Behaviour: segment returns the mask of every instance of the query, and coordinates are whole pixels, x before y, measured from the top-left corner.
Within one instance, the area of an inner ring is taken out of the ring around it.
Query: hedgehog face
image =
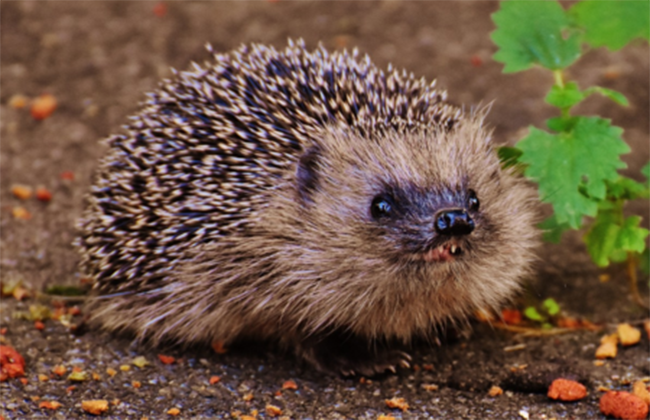
[[[410,132],[390,131],[367,139],[344,130],[331,129],[304,153],[298,164],[282,210],[272,213],[293,218],[289,223],[272,222],[277,235],[294,237],[292,249],[299,250],[292,263],[301,276],[315,279],[314,299],[305,304],[312,310],[321,305],[326,314],[328,301],[324,296],[347,297],[349,308],[356,308],[340,325],[358,325],[362,334],[398,336],[405,331],[412,331],[476,309],[497,306],[517,287],[521,277],[528,269],[536,234],[533,227],[532,194],[522,180],[502,169],[489,141],[489,135],[478,121],[468,120],[449,131]],[[399,309],[405,305],[421,306],[421,311]],[[336,302],[329,302],[329,308],[343,306]]]
[[[421,265],[427,270],[450,270],[442,267],[458,260],[473,258],[472,254],[503,229],[491,220],[490,211],[497,206],[502,195],[501,180],[502,176],[498,161],[489,144],[487,134],[478,124],[467,127],[450,132],[391,132],[366,139],[348,132],[333,130],[323,136],[323,140],[303,154],[296,168],[296,189],[309,225],[318,227],[314,232],[329,232],[317,243],[331,243],[334,248],[344,248],[358,240],[354,249],[365,257],[380,258],[392,264]]]
[[[464,187],[455,191],[445,188],[408,186],[404,188],[387,187],[373,198],[369,207],[370,216],[382,231],[379,235],[391,237],[397,251],[415,262],[438,263],[454,261],[470,248],[471,236],[476,227],[475,219],[480,219],[479,209],[480,203],[474,190]]]

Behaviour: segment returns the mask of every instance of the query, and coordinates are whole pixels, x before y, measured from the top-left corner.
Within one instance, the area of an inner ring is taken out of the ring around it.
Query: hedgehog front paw
[[[395,373],[398,367],[408,369],[412,360],[411,356],[406,352],[399,350],[386,350],[376,354],[369,355],[369,359],[359,360],[355,358],[350,358],[340,357],[337,359],[338,365],[338,370],[344,377],[358,375],[371,377],[382,374],[388,371]]]
[[[353,376],[358,375],[372,377],[389,371],[395,374],[398,367],[409,368],[412,359],[409,354],[401,350],[386,348],[378,348],[372,343],[362,340],[348,339],[336,342],[332,339],[328,338],[312,345],[304,345],[299,348],[298,355],[322,372],[335,373],[345,376]]]

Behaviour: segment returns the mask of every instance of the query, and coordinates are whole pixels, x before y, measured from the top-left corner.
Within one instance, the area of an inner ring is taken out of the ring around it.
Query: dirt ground
[[[6,2],[1,2],[0,125],[0,268],[3,283],[18,279],[38,290],[53,284],[78,284],[77,256],[71,244],[93,171],[103,151],[98,140],[116,131],[161,78],[171,75],[169,67],[180,69],[209,58],[203,47],[207,41],[221,52],[249,42],[260,42],[282,47],[288,38],[304,38],[309,47],[322,42],[327,48],[357,47],[383,69],[389,63],[437,81],[454,103],[469,105],[493,103],[488,120],[501,142],[514,142],[528,125],[540,126],[554,111],[541,100],[552,83],[548,74],[538,70],[512,75],[501,75],[501,65],[490,60],[495,49],[488,37],[493,28],[490,16],[499,6],[492,1],[370,2],[169,2],[165,12],[153,2]],[[628,381],[650,376],[647,336],[639,345],[621,350],[617,358],[598,368],[592,364],[600,333],[584,331],[549,337],[524,338],[477,323],[470,333],[460,335],[435,348],[417,347],[414,361],[419,367],[367,381],[323,376],[266,347],[248,346],[220,355],[206,347],[187,350],[138,348],[125,337],[112,337],[93,330],[77,337],[58,321],[46,320],[44,330],[37,330],[32,322],[11,317],[17,311],[25,310],[35,301],[3,298],[0,318],[1,340],[15,347],[27,360],[27,383],[14,379],[0,383],[0,414],[6,418],[85,418],[80,401],[94,399],[114,400],[104,418],[165,418],[170,407],[180,408],[179,418],[231,418],[239,413],[268,419],[267,403],[280,407],[284,415],[296,419],[377,418],[381,413],[400,418],[486,419],[598,419],[599,386],[628,391]],[[577,233],[566,236],[561,246],[546,245],[542,250],[536,276],[530,279],[529,295],[540,300],[552,296],[567,313],[605,325],[609,332],[618,321],[634,322],[649,316],[629,301],[624,271],[619,266],[600,272],[590,261]],[[641,42],[619,52],[591,51],[570,73],[584,86],[596,84],[623,92],[632,104],[625,109],[600,98],[591,98],[577,111],[607,116],[624,129],[633,152],[625,157],[630,169],[624,172],[640,180],[638,170],[649,158],[649,51]],[[549,380],[559,376],[579,379],[588,386],[589,396],[578,403],[554,403],[544,395]],[[60,104],[52,117],[36,122],[27,111],[11,108],[7,102],[16,93],[34,97],[51,92]],[[15,183],[47,187],[54,195],[47,205],[36,200],[18,201],[9,189]],[[58,364],[98,374],[98,379],[74,383],[62,376],[40,381],[37,374],[47,374]],[[411,407],[407,411],[391,410],[383,400],[394,397],[403,397]],[[12,208],[23,204],[33,216],[29,221],[12,218]],[[138,355],[152,363],[144,368],[119,369]],[[164,366],[156,355],[163,353],[182,358],[182,362]],[[648,216],[648,202],[631,204],[629,212]],[[54,399],[63,405],[55,411],[38,408],[41,401]],[[497,398],[486,395],[493,384],[507,391]],[[297,390],[280,389],[289,378],[297,383]],[[63,171],[73,171],[74,181],[60,178]],[[525,345],[518,351],[503,351],[516,343]],[[600,283],[599,274],[610,274],[610,282]],[[437,391],[426,391],[427,383],[440,386]],[[216,374],[222,379],[214,385],[207,381]],[[647,296],[647,280],[643,280],[642,291]],[[106,368],[116,369],[111,377]]]

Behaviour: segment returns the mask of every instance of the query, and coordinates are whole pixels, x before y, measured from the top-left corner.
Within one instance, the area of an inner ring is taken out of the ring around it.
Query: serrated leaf
[[[556,219],[555,216],[551,216],[539,224],[539,228],[543,230],[543,239],[548,242],[555,243],[559,243],[562,235],[566,230],[570,229],[569,225],[565,223],[563,224],[559,224]]]
[[[650,192],[647,185],[642,184],[624,176],[620,176],[615,182],[607,182],[607,197],[617,200],[632,200],[640,198],[648,198]]]
[[[616,240],[620,231],[620,227],[613,219],[612,221],[604,217],[602,221],[597,219],[585,236],[584,240],[587,246],[587,249],[593,261],[600,267],[605,267],[609,265],[609,258],[615,248]]]
[[[609,265],[610,261],[621,262],[626,260],[628,252],[635,252],[640,253],[645,250],[645,238],[650,234],[648,230],[639,226],[642,218],[638,216],[631,216],[624,220],[621,226],[620,219],[616,216],[616,212],[608,211],[604,211],[598,213],[595,223],[584,238],[589,253],[596,264],[601,267],[605,267]]]
[[[594,48],[604,46],[612,50],[620,49],[633,39],[638,38],[650,39],[650,4],[647,0],[637,1],[592,1],[580,1],[569,10],[569,14],[574,18],[575,22],[585,30],[584,39]]]
[[[546,298],[542,303],[542,305],[546,310],[549,315],[553,316],[557,315],[560,311],[560,307],[558,303],[553,299],[551,298]]]
[[[597,87],[592,87],[584,91],[586,97],[594,93],[600,94],[610,99],[620,105],[624,106],[628,106],[629,102],[625,96],[619,92],[609,89],[596,86]]]
[[[588,194],[592,197],[603,199],[606,195],[606,180],[616,180],[619,176],[616,170],[628,167],[619,156],[630,152],[630,148],[622,139],[623,130],[619,127],[611,126],[610,121],[602,118],[593,117],[591,118],[580,118],[573,130],[573,137],[580,144],[581,152],[585,153],[586,160],[581,161],[590,169],[582,174],[588,178],[585,182]]]
[[[536,64],[552,70],[560,69],[570,66],[580,55],[580,35],[570,27],[570,21],[562,7],[557,1],[530,1],[512,0],[502,2],[499,11],[491,16],[497,27],[491,35],[491,39],[500,48],[492,58],[505,64],[504,72],[508,73],[524,70]]]
[[[572,131],[560,133],[556,135],[532,128],[528,136],[516,145],[523,153],[519,161],[528,165],[525,171],[526,176],[538,183],[542,201],[552,203],[558,224],[566,223],[573,228],[579,228],[583,216],[594,216],[597,211],[597,202],[590,198],[604,199],[606,192],[605,181],[618,179],[617,169],[626,167],[619,156],[629,151],[629,147],[620,137],[623,131],[619,128],[610,126],[609,121],[595,117],[577,117],[577,121]],[[589,197],[579,192],[583,186]]]
[[[530,306],[530,307],[525,308],[524,312],[524,316],[531,320],[541,322],[545,320],[545,318],[539,313],[535,307]]]
[[[575,82],[568,82],[563,88],[554,84],[550,91],[545,98],[545,102],[559,108],[570,108],[579,103],[587,96],[580,90]]]
[[[645,250],[645,239],[649,233],[647,229],[640,227],[642,217],[634,215],[625,219],[620,231],[615,245],[617,249],[623,250],[629,252],[635,252],[640,253]]]

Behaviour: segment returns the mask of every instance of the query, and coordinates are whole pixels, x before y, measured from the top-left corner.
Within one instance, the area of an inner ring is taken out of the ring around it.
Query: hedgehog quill
[[[467,113],[446,102],[446,93],[404,71],[378,69],[369,58],[346,52],[309,51],[301,40],[280,50],[261,45],[244,46],[228,54],[213,54],[213,61],[175,74],[154,91],[121,133],[108,138],[109,154],[102,160],[80,226],[81,234],[76,243],[82,255],[81,270],[94,280],[90,321],[110,331],[128,331],[149,342],[232,342],[248,338],[273,340],[322,371],[371,375],[408,365],[411,357],[402,350],[415,337],[430,337],[439,325],[465,318],[477,309],[497,308],[517,290],[522,277],[528,272],[537,237],[534,227],[534,193],[518,175],[501,168],[481,113]]]

